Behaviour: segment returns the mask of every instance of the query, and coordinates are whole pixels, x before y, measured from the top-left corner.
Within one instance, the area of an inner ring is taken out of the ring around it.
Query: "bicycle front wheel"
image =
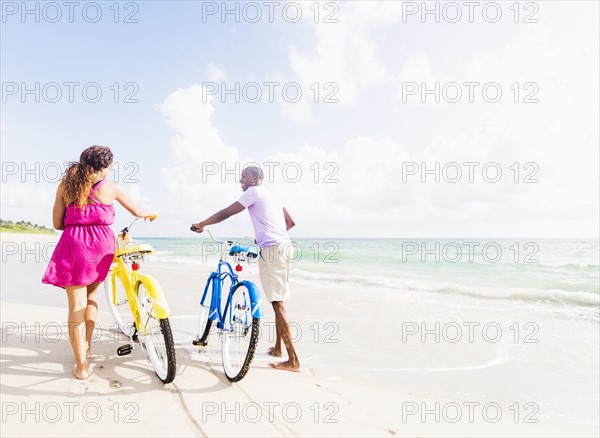
[[[140,334],[143,334],[143,342],[147,352],[150,361],[159,379],[165,384],[173,381],[176,373],[176,358],[174,342],[170,323],[168,318],[158,319],[155,313],[152,303],[151,296],[143,283],[139,282],[137,288],[137,293],[142,326],[139,330]]]
[[[238,283],[231,293],[231,302],[226,314],[222,336],[222,355],[224,370],[227,377],[231,382],[236,382],[242,379],[247,373],[254,355],[259,336],[260,318],[253,318],[252,313],[249,290],[244,283]]]
[[[135,329],[134,322],[134,318],[131,311],[125,288],[118,276],[114,274],[114,272],[111,268],[104,282],[104,289],[109,309],[119,329],[125,336],[130,337],[134,334]],[[115,290],[113,295],[112,280],[113,275],[115,278]]]

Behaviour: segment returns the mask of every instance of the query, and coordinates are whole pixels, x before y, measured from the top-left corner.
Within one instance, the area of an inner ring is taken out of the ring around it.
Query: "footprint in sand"
[[[114,379],[109,379],[109,387],[114,388],[119,388],[122,386],[122,382],[118,380]]]

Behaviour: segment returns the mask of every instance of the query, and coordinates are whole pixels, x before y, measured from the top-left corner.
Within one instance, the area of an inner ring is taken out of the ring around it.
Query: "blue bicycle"
[[[235,258],[237,272],[242,270],[241,262],[246,262],[257,257],[258,253],[252,248],[247,246],[236,245],[231,241],[224,242],[216,240],[210,231],[205,229],[216,244],[220,245],[220,257],[217,270],[209,275],[200,303],[201,309],[199,320],[197,336],[193,344],[199,346],[206,346],[213,322],[216,322],[216,327],[221,339],[223,367],[229,381],[236,382],[242,379],[248,372],[257,345],[262,314],[260,294],[255,284],[246,280],[240,281],[231,264],[225,261],[226,254]],[[229,291],[223,296],[224,283],[230,281]],[[224,307],[220,306],[225,299]]]

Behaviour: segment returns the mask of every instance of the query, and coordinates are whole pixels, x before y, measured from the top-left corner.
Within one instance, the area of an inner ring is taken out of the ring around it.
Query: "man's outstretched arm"
[[[290,230],[291,228],[295,226],[295,222],[293,220],[291,216],[285,207],[284,206],[283,211],[286,224],[286,231]]]
[[[236,201],[226,208],[219,211],[203,221],[191,225],[197,229],[193,230],[198,233],[202,232],[204,227],[210,225],[222,222],[232,216],[239,213],[245,209],[243,205]]]

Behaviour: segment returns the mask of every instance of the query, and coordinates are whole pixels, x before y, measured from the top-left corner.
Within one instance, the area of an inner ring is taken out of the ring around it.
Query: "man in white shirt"
[[[262,170],[256,166],[249,166],[242,170],[240,181],[243,193],[239,199],[228,207],[216,213],[205,220],[192,225],[195,232],[201,233],[205,226],[218,223],[244,210],[248,209],[255,233],[257,243],[260,249],[259,270],[261,281],[266,297],[272,304],[275,313],[276,331],[276,338],[275,345],[269,349],[269,354],[278,357],[282,357],[282,340],[288,354],[288,361],[268,364],[273,368],[282,370],[295,371],[300,371],[300,364],[292,342],[284,302],[290,298],[289,282],[290,263],[293,253],[293,247],[287,231],[295,225],[294,221],[276,196],[261,185],[263,174]]]

